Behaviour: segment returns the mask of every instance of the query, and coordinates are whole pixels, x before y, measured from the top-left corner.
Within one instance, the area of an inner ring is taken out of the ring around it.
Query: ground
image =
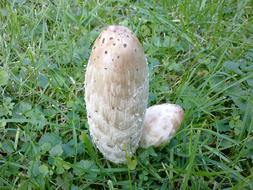
[[[103,1],[63,0],[0,0],[0,189],[72,189],[191,189],[253,189],[253,40],[253,2],[249,0],[203,0],[123,1],[107,0]],[[139,149],[134,157],[125,165],[117,165],[105,160],[89,141],[83,89],[85,71],[92,44],[102,28],[111,24],[119,24],[129,27],[137,35],[144,47],[149,66],[150,82],[149,105],[170,102],[180,104],[185,109],[185,119],[179,131],[169,143],[159,148]]]

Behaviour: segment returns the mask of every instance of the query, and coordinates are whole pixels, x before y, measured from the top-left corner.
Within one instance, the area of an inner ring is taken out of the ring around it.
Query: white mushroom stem
[[[149,148],[147,147],[153,146],[157,147],[168,142],[175,133],[179,127],[182,121],[184,116],[184,112],[182,108],[180,106],[173,104],[160,104],[162,105],[157,105],[149,107],[146,111],[145,117],[144,120],[144,125],[140,142],[140,146],[144,148]]]

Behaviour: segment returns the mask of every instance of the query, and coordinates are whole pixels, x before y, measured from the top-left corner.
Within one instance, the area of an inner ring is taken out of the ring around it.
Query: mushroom
[[[126,161],[126,153],[130,156],[134,154],[139,144],[143,129],[143,122],[148,100],[148,69],[144,51],[140,43],[133,33],[128,28],[121,26],[109,26],[102,32],[96,40],[93,46],[92,52],[90,56],[86,70],[85,83],[85,97],[89,128],[90,135],[93,142],[104,156],[107,159],[115,163],[122,163]]]
[[[158,146],[169,141],[172,136],[179,127],[184,115],[183,109],[179,106],[174,104],[164,104],[152,106],[146,110],[148,99],[148,67],[143,49],[139,41],[129,29],[125,27],[112,25],[103,30],[95,42],[93,46],[86,70],[85,83],[85,97],[90,136],[93,142],[104,156],[107,159],[115,163],[122,163],[126,162],[126,155],[131,156],[134,154],[139,145],[145,148],[152,146]]]
[[[157,147],[168,142],[175,133],[176,131],[179,127],[182,121],[184,116],[184,112],[182,108],[180,106],[173,104],[162,104],[158,105],[155,105],[148,108],[145,115],[144,124],[142,135],[140,142],[140,146],[144,148],[147,148],[153,146]]]

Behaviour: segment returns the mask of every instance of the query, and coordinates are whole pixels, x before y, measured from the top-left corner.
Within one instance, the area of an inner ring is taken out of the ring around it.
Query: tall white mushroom
[[[126,153],[131,156],[135,151],[140,143],[141,147],[147,148],[151,146],[158,146],[168,142],[179,127],[184,117],[184,111],[180,106],[173,104],[164,104],[152,106],[146,110],[148,98],[148,70],[146,60],[143,49],[137,38],[133,34],[130,30],[122,26],[108,26],[99,36],[95,42],[91,53],[86,71],[85,82],[86,82],[85,95],[86,105],[90,135],[94,143],[107,159],[115,163],[122,163],[126,161]]]
[[[143,49],[137,38],[128,28],[121,26],[109,26],[99,35],[94,44],[92,52],[90,56],[86,71],[85,82],[85,97],[90,135],[97,147],[107,159],[115,163],[121,163],[126,161],[126,152],[131,156],[135,151],[139,144],[143,128],[143,122],[148,100],[148,69]]]

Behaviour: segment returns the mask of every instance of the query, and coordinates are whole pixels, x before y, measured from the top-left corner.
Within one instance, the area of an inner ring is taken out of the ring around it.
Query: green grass
[[[184,0],[176,1],[170,0],[156,1],[130,1],[36,0],[0,0],[0,189],[73,189],[164,189],[253,189],[253,2],[249,0],[211,0]],[[179,131],[168,145],[159,148],[138,149],[136,156],[128,165],[115,165],[105,160],[98,151],[94,149],[87,136],[88,130],[85,108],[83,84],[85,68],[93,42],[102,28],[111,24],[119,24],[127,26],[133,30],[143,44],[149,65],[150,73],[150,105],[168,102],[177,103],[185,109],[185,120]]]

